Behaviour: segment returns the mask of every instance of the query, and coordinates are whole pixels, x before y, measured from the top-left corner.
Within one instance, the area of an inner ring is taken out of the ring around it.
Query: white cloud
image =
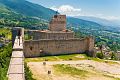
[[[103,14],[100,13],[96,14],[92,14],[82,11],[81,12],[81,8],[77,8],[73,6],[69,5],[62,5],[57,7],[55,6],[51,7],[51,9],[52,9],[59,12],[59,13],[64,14],[68,16],[76,17],[77,16],[88,16],[100,18],[108,20],[112,20],[110,21],[115,20],[120,20],[120,17],[116,16],[111,16],[107,15],[107,16]]]
[[[76,8],[70,5],[62,5],[58,7],[53,6],[53,7],[50,8],[61,13],[62,14],[66,14],[68,16],[74,16],[80,13],[81,11],[81,9],[80,8]]]

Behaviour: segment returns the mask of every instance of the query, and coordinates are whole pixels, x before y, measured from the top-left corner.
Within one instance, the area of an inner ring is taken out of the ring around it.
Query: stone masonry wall
[[[66,29],[66,15],[54,15],[53,19],[50,21],[49,26],[49,30],[52,31],[61,31]]]
[[[55,40],[63,39],[67,39],[74,38],[74,32],[70,31],[72,32],[34,32],[33,39],[33,40],[46,39],[54,39],[52,40],[57,39]]]
[[[37,57],[45,55],[54,55],[65,54],[78,53],[82,53],[88,51],[93,51],[94,47],[94,40],[91,38],[86,38],[82,39],[76,39],[60,40],[43,40],[29,41],[25,41],[24,44],[24,49],[25,57]]]

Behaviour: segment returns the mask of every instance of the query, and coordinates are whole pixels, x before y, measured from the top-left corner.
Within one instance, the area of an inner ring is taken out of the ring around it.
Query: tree
[[[104,57],[103,53],[97,53],[96,56],[101,59],[105,58]]]
[[[111,58],[112,60],[116,60],[117,58],[115,53],[113,52],[112,51]]]
[[[105,42],[101,41],[102,42],[98,42],[97,46],[98,46],[102,54],[103,54],[103,45],[105,45]]]

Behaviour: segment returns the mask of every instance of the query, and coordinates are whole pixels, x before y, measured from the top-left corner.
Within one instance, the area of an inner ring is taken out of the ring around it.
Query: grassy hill
[[[48,23],[44,20],[40,18],[39,19],[34,17],[26,16],[22,14],[18,13],[15,11],[11,9],[5,5],[1,3],[0,4],[0,26],[10,27],[19,26],[23,27],[29,29],[27,28],[32,29],[36,29],[37,26],[39,28],[37,29],[46,28],[47,24]]]
[[[43,19],[47,19],[47,20],[51,18],[56,12],[52,10],[39,5],[31,3],[27,1],[23,0],[0,0],[0,4],[1,3],[5,5],[11,9],[21,14],[28,16],[35,16]]]

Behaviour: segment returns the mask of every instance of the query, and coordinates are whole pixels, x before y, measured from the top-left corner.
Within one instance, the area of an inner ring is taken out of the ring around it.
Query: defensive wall
[[[86,37],[88,38],[80,39],[74,39],[76,38],[72,39],[68,39],[64,40],[63,39],[59,40],[52,40],[48,39],[47,41],[47,39],[37,40],[24,41],[24,47],[23,45],[24,49],[24,53],[25,57],[37,57],[47,55],[52,55],[67,54],[78,53],[82,53],[86,52],[89,53],[93,52],[94,50],[94,41],[93,37]],[[90,55],[92,54],[88,54]]]

